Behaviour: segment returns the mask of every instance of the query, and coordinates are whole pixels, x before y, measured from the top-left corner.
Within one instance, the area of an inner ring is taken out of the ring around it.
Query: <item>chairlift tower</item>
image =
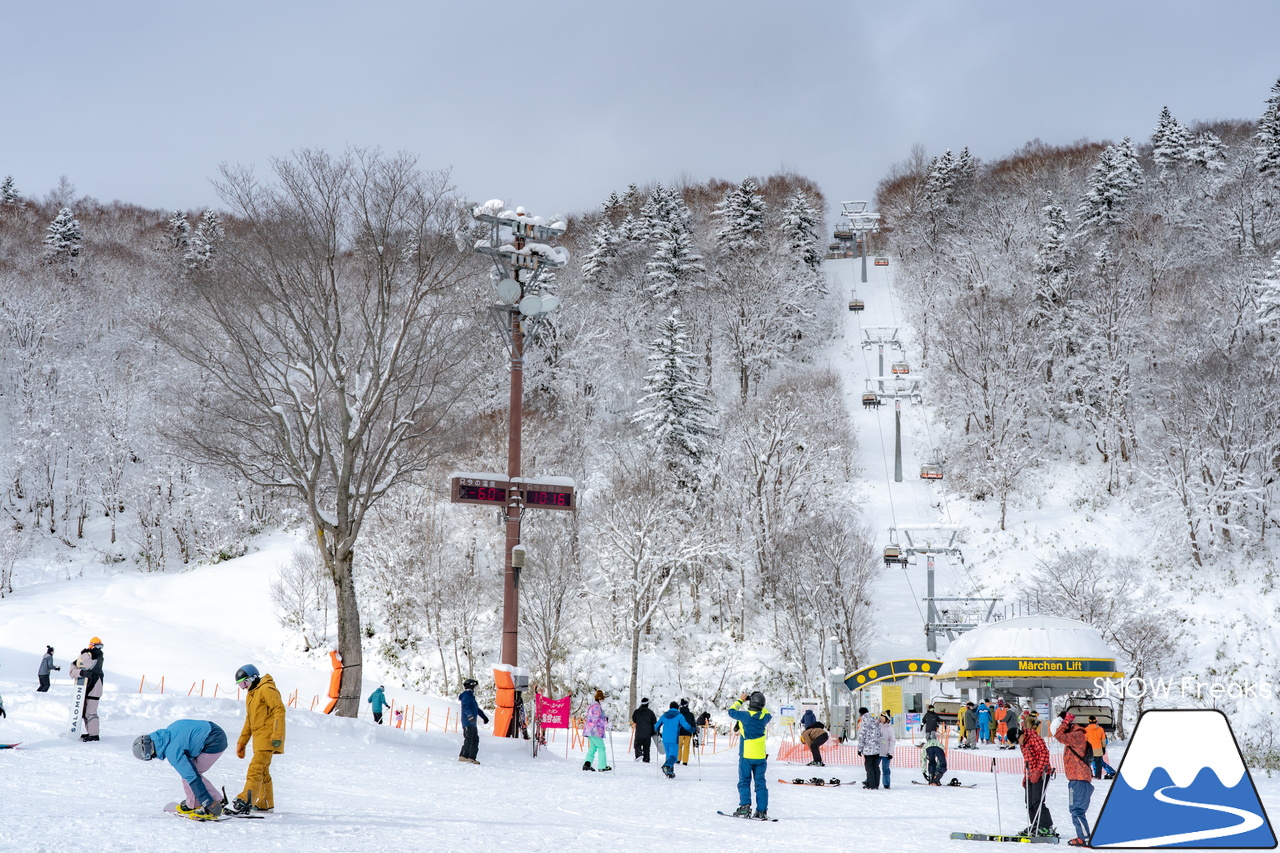
[[[879,230],[880,214],[868,211],[869,201],[843,201],[842,206],[841,216],[848,221],[850,230],[861,247],[861,283],[867,283],[867,243],[866,236],[868,232]]]
[[[903,482],[901,430],[901,402],[904,398],[917,403],[923,402],[920,390],[921,380],[898,375],[881,376],[875,378],[880,390],[875,392],[879,402],[893,398],[895,406],[895,482]]]
[[[898,328],[893,326],[862,326],[863,338],[861,344],[864,349],[869,349],[873,346],[878,346],[879,355],[878,370],[878,376],[883,378],[885,374],[884,349],[887,344],[900,352],[904,352],[904,347],[898,336]]]
[[[999,598],[936,598],[935,593],[935,572],[934,559],[936,555],[956,556],[963,564],[964,558],[957,542],[963,529],[958,525],[934,524],[930,525],[903,525],[897,528],[903,535],[905,543],[900,549],[903,557],[925,555],[927,560],[926,598],[927,608],[925,629],[927,650],[932,653],[937,652],[937,635],[944,632],[949,640],[954,640],[955,635],[972,629],[982,622],[990,620]],[[936,606],[940,602],[949,602],[964,605],[956,615],[952,616],[952,608],[941,610]],[[987,608],[983,616],[974,616],[974,607],[983,605]],[[894,531],[891,527],[891,539]]]

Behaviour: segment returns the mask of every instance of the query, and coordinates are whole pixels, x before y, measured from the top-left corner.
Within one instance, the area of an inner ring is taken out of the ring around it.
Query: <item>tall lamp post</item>
[[[508,344],[510,378],[507,483],[505,506],[504,589],[501,663],[514,667],[518,665],[518,601],[519,576],[525,561],[525,549],[520,540],[520,527],[526,500],[521,467],[521,447],[523,380],[523,354],[526,325],[533,328],[560,304],[557,296],[541,292],[538,282],[542,270],[562,268],[570,257],[564,247],[553,247],[543,242],[563,235],[567,227],[562,217],[552,216],[549,221],[529,214],[521,207],[510,210],[498,199],[472,209],[473,217],[490,227],[489,236],[476,242],[472,250],[493,259],[495,268],[490,277],[495,281],[499,303],[491,309]]]

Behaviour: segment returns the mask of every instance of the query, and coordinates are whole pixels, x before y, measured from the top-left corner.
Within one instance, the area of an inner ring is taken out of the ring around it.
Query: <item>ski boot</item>
[[[225,813],[232,815],[241,815],[248,814],[251,809],[251,803],[236,797],[230,804],[225,807]]]
[[[749,818],[751,817],[751,807],[748,803],[747,805],[741,805],[734,811],[732,816],[736,817]]]
[[[1036,834],[1038,837],[1051,837],[1055,838],[1059,837],[1054,827],[1042,827]]]
[[[767,811],[761,811],[757,810],[752,817],[753,819],[760,820],[769,820],[768,816]]]
[[[1086,840],[1076,837],[1067,842],[1068,846],[1079,847],[1085,847],[1087,848],[1091,846]]]
[[[189,808],[183,803],[178,803],[176,807],[176,813],[185,817],[195,820],[209,821],[210,820],[216,820],[217,816],[203,808]]]
[[[594,768],[590,762],[584,762],[582,769],[584,771],[589,771],[594,772]]]

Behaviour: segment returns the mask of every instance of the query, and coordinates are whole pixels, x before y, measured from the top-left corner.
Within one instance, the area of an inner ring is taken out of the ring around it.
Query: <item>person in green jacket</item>
[[[375,723],[382,724],[384,710],[389,704],[384,695],[384,686],[379,686],[373,692],[367,700],[371,705]]]

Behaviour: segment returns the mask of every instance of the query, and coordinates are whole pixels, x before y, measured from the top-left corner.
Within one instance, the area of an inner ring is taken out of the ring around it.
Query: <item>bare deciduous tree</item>
[[[157,322],[157,334],[204,374],[205,386],[188,390],[175,436],[195,458],[235,472],[253,484],[290,492],[305,509],[336,595],[338,648],[350,677],[343,676],[337,714],[355,717],[360,705],[361,624],[353,575],[356,545],[366,513],[382,496],[445,452],[449,420],[472,375],[466,338],[478,314],[468,296],[470,261],[451,240],[459,209],[445,174],[420,172],[411,156],[356,150],[339,156],[305,149],[273,164],[275,183],[267,186],[245,168],[224,167],[218,189],[232,210],[217,263],[186,278],[176,313]]]

